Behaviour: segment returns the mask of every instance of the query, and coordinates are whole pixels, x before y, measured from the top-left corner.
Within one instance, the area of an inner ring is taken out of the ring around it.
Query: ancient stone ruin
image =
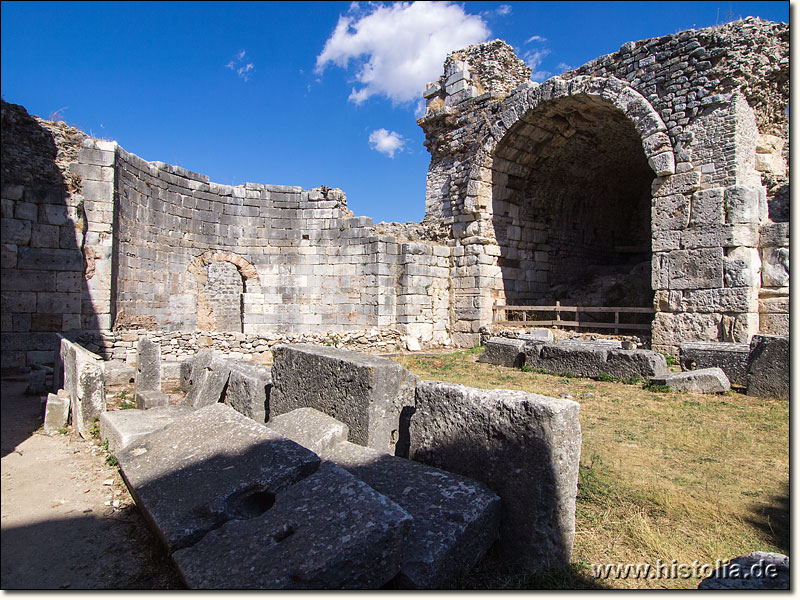
[[[539,85],[528,80],[530,71],[505,42],[493,41],[449,54],[441,78],[426,89],[427,112],[420,120],[431,156],[422,224],[377,224],[349,212],[342,190],[259,184],[221,185],[181,167],[145,161],[112,142],[97,140],[67,125],[30,117],[21,106],[2,103],[3,369],[51,362],[56,333],[66,332],[106,358],[122,359],[143,330],[162,336],[166,357],[191,344],[189,355],[206,346],[258,359],[275,341],[340,342],[344,336],[362,346],[473,345],[506,305],[567,303],[646,308],[655,312],[645,323],[654,350],[677,353],[681,342],[748,343],[754,334],[788,335],[788,25],[751,19],[635,42]]]
[[[419,379],[389,359],[341,350],[475,346],[508,314],[506,307],[566,305],[638,309],[650,348],[632,347],[617,340],[555,341],[551,330],[487,339],[483,362],[591,377],[640,378],[682,389],[722,392],[735,385],[754,395],[788,397],[789,244],[788,139],[789,25],[749,19],[622,45],[619,50],[541,84],[530,82],[530,70],[502,40],[472,46],[448,55],[442,76],[426,89],[427,111],[420,121],[431,156],[422,224],[378,224],[349,212],[342,190],[265,184],[221,185],[183,168],[145,160],[110,142],[91,138],[75,128],[30,116],[22,107],[2,101],[2,370],[30,370],[32,390],[45,391],[46,373],[53,372],[44,430],[57,431],[70,419],[81,436],[88,437],[96,419],[131,492],[191,588],[443,587],[471,569],[495,541],[506,557],[532,572],[568,564],[573,541],[581,436],[577,402],[506,390],[481,390]],[[105,384],[134,381],[136,409],[107,412]],[[182,405],[171,405],[160,384],[164,377],[181,380]],[[679,356],[685,373],[669,374],[663,352]]]

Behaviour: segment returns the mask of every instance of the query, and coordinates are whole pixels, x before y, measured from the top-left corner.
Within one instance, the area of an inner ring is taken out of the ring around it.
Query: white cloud
[[[244,60],[246,53],[244,49],[238,52],[233,60],[230,61],[224,66],[233,71],[246,82],[249,78],[248,72],[254,69],[254,63],[245,63]]]
[[[547,39],[543,37],[538,35],[534,35],[527,39],[525,43],[527,44],[535,41],[536,42],[545,42],[548,40]]]
[[[405,143],[404,138],[395,132],[382,128],[373,131],[369,137],[369,141],[371,148],[388,156],[392,159],[395,152],[402,149]]]
[[[542,48],[544,49],[528,51],[523,55],[523,59],[532,70],[531,79],[532,81],[539,82],[544,81],[552,75],[550,71],[539,69],[542,62],[545,57],[550,54],[550,50],[546,48]]]
[[[498,15],[505,16],[511,14],[512,10],[512,6],[505,4],[503,4],[498,7],[496,11]]]
[[[574,67],[564,62],[560,62],[557,66],[561,73],[563,73],[574,69]]]
[[[365,9],[361,4],[352,3],[350,14],[341,17],[316,61],[316,71],[321,74],[330,63],[347,69],[352,58],[356,66],[355,80],[361,85],[352,89],[349,99],[359,105],[372,96],[381,95],[391,99],[393,103],[404,103],[418,99],[428,82],[440,77],[444,60],[448,52],[487,40],[490,32],[481,16],[466,14],[461,6],[447,2],[399,2],[387,5],[370,3]]]

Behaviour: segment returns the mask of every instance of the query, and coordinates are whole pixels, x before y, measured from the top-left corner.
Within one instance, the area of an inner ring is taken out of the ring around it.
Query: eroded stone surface
[[[136,408],[145,410],[169,405],[169,397],[163,392],[159,390],[136,390],[134,395]]]
[[[747,368],[747,394],[755,396],[789,399],[790,390],[789,385],[789,373],[790,345],[788,336],[757,335],[751,340]]]
[[[680,362],[682,370],[686,371],[711,367],[719,367],[724,371],[731,384],[743,387],[747,385],[747,360],[749,353],[749,344],[745,344],[718,342],[686,342],[680,345]]]
[[[349,430],[347,425],[315,409],[306,407],[297,409],[271,418],[267,426],[271,429],[313,451],[322,457],[325,458],[337,444],[347,441]]]
[[[486,342],[484,351],[477,361],[509,367],[522,367],[525,360],[524,349],[526,342],[521,339],[513,339],[498,337],[492,337]]]
[[[269,400],[272,383],[271,371],[269,367],[241,361],[228,361],[230,373],[222,401],[244,415],[249,417],[259,423],[265,423],[269,416]]]
[[[712,367],[676,373],[672,373],[652,378],[650,382],[655,385],[665,385],[677,391],[693,392],[705,394],[724,393],[730,390],[730,383],[724,371],[717,367]]]
[[[400,568],[400,557],[412,519],[401,507],[333,463],[324,463],[317,472],[274,494],[274,503],[261,514],[247,519],[230,520],[191,547],[175,552],[172,556],[189,588],[196,589],[377,589],[392,579]]]
[[[417,385],[416,410],[410,420],[410,457],[414,460],[483,482],[499,496],[502,500],[500,542],[507,557],[533,572],[568,564],[573,543],[575,526],[575,502],[581,443],[578,403],[572,401],[508,390],[479,390],[449,383],[422,381]]]
[[[48,393],[46,403],[44,421],[44,432],[50,435],[56,433],[67,425],[68,421],[70,405],[70,398],[65,394],[61,396],[56,394]]]
[[[192,368],[189,380],[187,384],[188,389],[184,401],[185,405],[197,408],[211,405],[220,401],[230,374],[230,363],[210,350],[204,350],[197,355],[192,363]]]
[[[108,442],[108,451],[114,453],[145,435],[163,428],[176,419],[182,418],[194,409],[188,407],[180,406],[166,406],[151,409],[146,411],[141,409],[132,409],[112,411],[107,411],[101,414],[99,422],[99,431],[101,440]]]
[[[296,344],[273,347],[274,361],[272,371],[273,385],[270,397],[270,414],[279,415],[301,407],[312,407],[345,423],[349,428],[349,441],[392,453],[399,437],[401,409],[414,404],[414,388],[417,378],[397,363],[388,359],[329,347]]]
[[[136,370],[135,391],[161,390],[161,344],[151,341],[147,336],[140,336],[137,345],[137,357]]]
[[[731,559],[728,564],[718,569],[711,575],[702,580],[697,589],[736,590],[765,590],[790,589],[790,578],[789,557],[783,554],[766,552],[753,552],[753,553]]]
[[[145,435],[116,454],[124,478],[137,504],[154,524],[160,537],[170,551],[194,544],[208,532],[230,519],[252,517],[252,506],[262,492],[273,494],[309,475],[317,469],[320,460],[315,454],[244,416],[224,404],[218,403],[189,412],[156,431]]]

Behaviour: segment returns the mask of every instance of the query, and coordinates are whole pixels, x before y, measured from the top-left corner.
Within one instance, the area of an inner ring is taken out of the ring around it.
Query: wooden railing
[[[556,305],[495,305],[493,323],[498,324],[521,324],[536,326],[581,327],[586,328],[613,329],[616,335],[620,330],[640,330],[647,331],[651,330],[651,324],[620,322],[620,314],[655,314],[654,308],[628,307],[585,307],[561,305],[557,300]],[[555,312],[555,319],[547,320],[538,320],[528,319],[530,312]],[[614,314],[614,322],[596,320],[593,318],[587,319],[586,314]],[[517,319],[509,319],[513,314],[522,317]],[[573,318],[569,319],[563,318],[564,313]],[[583,320],[581,314],[585,315]]]

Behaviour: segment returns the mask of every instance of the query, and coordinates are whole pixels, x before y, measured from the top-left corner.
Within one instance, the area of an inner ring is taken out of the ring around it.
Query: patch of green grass
[[[616,382],[620,380],[618,377],[615,377],[607,373],[600,373],[597,378],[597,380],[607,382]]]
[[[649,382],[643,386],[643,389],[651,392],[660,393],[668,393],[673,391],[668,385],[664,385],[654,384]]]
[[[68,429],[65,427],[61,428],[59,428],[58,431],[60,434],[65,435],[68,433]]]
[[[622,377],[621,382],[627,385],[637,385],[642,383],[642,378],[639,376],[634,376],[632,377],[627,378],[623,378]]]
[[[671,355],[667,353],[664,353],[665,358],[666,360],[667,366],[674,366],[677,364],[677,360]]]

